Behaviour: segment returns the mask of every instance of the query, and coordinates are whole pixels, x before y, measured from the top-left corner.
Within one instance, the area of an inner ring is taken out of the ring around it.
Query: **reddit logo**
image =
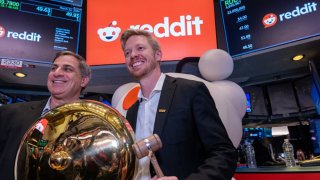
[[[98,29],[98,34],[101,40],[106,42],[110,42],[115,41],[118,37],[121,31],[121,28],[117,27],[112,27],[111,25],[115,26],[117,25],[117,21],[112,21],[112,23],[107,27]]]
[[[93,65],[125,64],[125,59],[122,52],[120,38],[124,30],[131,29],[149,31],[162,45],[162,51],[166,52],[163,56],[162,61],[170,61],[179,60],[188,57],[200,57],[203,52],[209,49],[217,48],[216,30],[214,12],[214,2],[211,0],[202,0],[198,1],[192,0],[162,0],[160,4],[158,1],[142,0],[138,3],[135,1],[125,1],[125,7],[123,0],[117,1],[96,0],[88,1],[87,2],[87,16],[86,57],[88,64]],[[147,15],[142,15],[136,12],[143,12],[148,9]],[[121,8],[121,13],[118,12]]]
[[[268,28],[275,25],[276,24],[278,19],[276,15],[273,13],[269,13],[267,14],[263,17],[262,22],[264,26],[264,28]]]
[[[6,32],[4,28],[1,26],[0,27],[0,38],[4,37]]]
[[[43,135],[45,130],[45,129],[48,123],[48,120],[46,119],[42,119],[35,125],[35,129],[36,129],[42,133]]]

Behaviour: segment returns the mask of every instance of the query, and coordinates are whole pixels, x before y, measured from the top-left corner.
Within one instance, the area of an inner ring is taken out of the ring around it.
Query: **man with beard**
[[[38,101],[18,103],[10,105],[4,105],[0,107],[0,179],[10,180],[14,179],[14,168],[16,153],[17,153],[20,142],[27,131],[42,114],[60,105],[73,102],[79,100],[81,92],[87,85],[91,76],[91,72],[90,68],[86,63],[84,58],[70,51],[63,51],[57,53],[53,61],[51,69],[48,75],[47,86],[51,94],[50,98],[42,101]]]
[[[229,138],[225,128],[220,118],[212,98],[207,88],[203,83],[184,79],[171,77],[162,73],[160,67],[160,61],[162,57],[162,52],[159,44],[155,38],[146,31],[129,29],[123,32],[121,39],[121,43],[125,58],[127,69],[139,82],[141,89],[138,94],[139,100],[127,111],[127,119],[135,130],[136,142],[153,134],[158,134],[164,147],[155,153],[160,166],[166,176],[158,179],[187,179],[206,180],[204,179],[226,180],[231,179],[236,167],[237,156],[236,151]],[[135,174],[135,178],[141,180],[157,179],[152,168],[150,172],[150,162],[148,157],[139,159]]]

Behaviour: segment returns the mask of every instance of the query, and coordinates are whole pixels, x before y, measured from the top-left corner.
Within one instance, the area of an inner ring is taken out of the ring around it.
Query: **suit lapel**
[[[139,101],[138,101],[129,109],[131,110],[126,113],[128,113],[126,117],[133,129],[135,132],[136,127],[137,117],[139,105]]]
[[[31,102],[30,106],[31,112],[27,115],[32,115],[30,116],[35,117],[37,118],[41,117],[42,112],[48,100],[47,98],[46,100],[40,101]],[[34,119],[35,121],[38,119]]]
[[[171,105],[174,93],[176,88],[175,79],[167,75],[164,82],[160,97],[156,115],[154,129],[154,133],[159,135],[160,136],[162,132],[164,124],[167,119],[168,118],[166,118],[170,110]]]
[[[36,103],[31,104],[30,108],[34,110],[36,110],[40,109],[41,111],[41,113],[44,108],[48,100],[47,98],[46,100],[38,101],[34,102]]]

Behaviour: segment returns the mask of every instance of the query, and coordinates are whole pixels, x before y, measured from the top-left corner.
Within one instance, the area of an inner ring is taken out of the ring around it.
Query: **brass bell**
[[[26,179],[43,179],[47,180],[54,179],[110,179],[119,180],[132,179],[135,163],[135,157],[132,149],[134,133],[130,125],[124,117],[113,108],[96,101],[85,100],[63,105],[51,110],[38,119],[34,125],[25,134],[17,153],[15,167],[15,180]]]

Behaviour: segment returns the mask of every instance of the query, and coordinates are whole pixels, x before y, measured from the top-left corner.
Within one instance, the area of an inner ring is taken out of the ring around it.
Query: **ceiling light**
[[[291,59],[294,61],[297,61],[302,60],[305,56],[303,54],[299,54],[295,56]]]
[[[14,75],[18,77],[23,78],[27,76],[26,74],[19,72],[15,72]]]

